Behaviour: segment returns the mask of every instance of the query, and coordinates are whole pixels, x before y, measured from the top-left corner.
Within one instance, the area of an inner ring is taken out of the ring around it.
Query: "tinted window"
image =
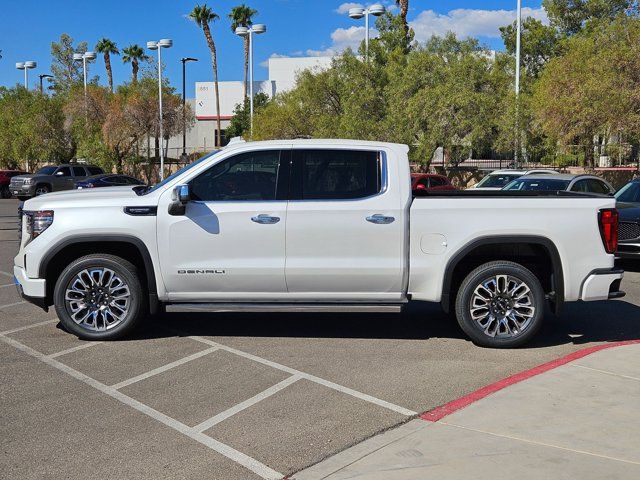
[[[88,167],[86,167],[89,172],[90,175],[96,175],[104,173],[102,169],[98,167],[94,167],[90,166]]]
[[[482,179],[476,186],[476,188],[482,187],[489,188],[501,188],[503,187],[513,180],[521,176],[521,174],[490,174]]]
[[[549,178],[541,179],[533,179],[522,177],[516,180],[515,180],[505,187],[504,190],[531,191],[558,191],[565,190],[569,183],[569,181]]]
[[[430,177],[430,186],[433,187],[443,186],[446,184],[445,180],[439,177]]]
[[[71,171],[70,167],[61,167],[57,169],[55,173],[56,176],[65,176],[63,177],[71,176]]]
[[[190,182],[191,192],[194,199],[205,201],[250,201],[275,200],[279,165],[280,151],[268,151],[248,152],[225,160],[213,166]]]
[[[640,182],[633,182],[629,183],[616,193],[616,197],[617,201],[623,202],[634,203],[640,203]]]
[[[590,192],[601,194],[609,194],[610,192],[608,187],[602,182],[598,180],[594,179],[591,179],[587,181],[588,185],[588,188]]]
[[[377,152],[369,151],[325,150],[301,150],[294,153],[294,186],[292,194],[293,198],[310,200],[345,199],[355,199],[374,195],[380,191],[380,171]]]
[[[49,166],[39,169],[36,173],[36,174],[45,175],[51,175],[55,172],[56,168],[55,166]]]
[[[582,192],[590,192],[588,184],[588,181],[585,179],[577,181],[571,188],[571,191]]]
[[[75,166],[73,168],[72,166],[73,175],[77,177],[86,176],[86,173],[83,167]]]

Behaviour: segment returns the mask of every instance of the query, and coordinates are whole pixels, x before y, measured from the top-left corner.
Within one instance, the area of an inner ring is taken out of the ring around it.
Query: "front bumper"
[[[593,271],[587,276],[583,282],[581,290],[581,300],[586,301],[606,300],[625,296],[625,292],[620,290],[620,284],[625,272],[621,269],[613,268],[611,269],[598,269]]]
[[[25,270],[22,267],[14,266],[14,281],[19,294],[27,301],[45,309],[48,307],[46,300],[46,281],[43,279],[35,279],[27,277]]]
[[[35,184],[31,184],[13,185],[10,184],[9,189],[11,193],[15,196],[29,196],[31,197],[35,195]]]

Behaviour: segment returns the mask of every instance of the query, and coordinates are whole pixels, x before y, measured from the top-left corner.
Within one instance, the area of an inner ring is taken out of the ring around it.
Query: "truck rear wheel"
[[[467,275],[457,293],[455,309],[458,322],[465,333],[478,345],[495,348],[517,347],[526,343],[535,335],[541,326],[544,315],[544,292],[539,280],[532,272],[519,264],[507,261],[493,261],[480,266]]]
[[[125,259],[113,255],[103,254],[93,254],[76,259],[67,266],[57,280],[54,292],[54,301],[57,314],[64,327],[70,332],[83,339],[98,340],[109,340],[122,337],[131,331],[145,314],[146,308],[143,289],[135,266]]]

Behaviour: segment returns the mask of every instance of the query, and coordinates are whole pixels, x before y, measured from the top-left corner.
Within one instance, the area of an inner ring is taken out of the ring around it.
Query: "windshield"
[[[640,203],[640,182],[631,182],[626,185],[615,194],[616,200],[620,202],[635,203]]]
[[[542,179],[520,178],[513,181],[504,188],[504,190],[536,191],[557,191],[566,190],[569,184],[569,180],[551,179]]]
[[[53,166],[47,166],[40,169],[36,172],[36,174],[45,175],[49,175],[53,174],[57,167]]]
[[[513,180],[520,177],[522,174],[489,174],[480,181],[476,186],[476,188],[484,187],[495,188],[501,188],[503,187]]]
[[[145,195],[154,191],[169,183],[177,177],[181,175],[197,165],[206,159],[208,159],[215,155],[219,153],[219,151],[210,153],[198,159],[192,163],[185,166],[174,173],[159,183],[149,188],[145,189],[137,190],[139,195]]]

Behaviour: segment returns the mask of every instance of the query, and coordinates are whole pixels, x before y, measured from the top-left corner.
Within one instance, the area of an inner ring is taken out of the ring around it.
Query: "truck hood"
[[[33,178],[38,176],[42,176],[44,175],[28,174],[24,174],[13,177],[12,178],[23,180],[21,179]]]
[[[71,207],[80,207],[84,204],[92,206],[136,205],[149,204],[149,198],[142,196],[138,196],[133,189],[133,186],[122,186],[120,187],[107,187],[91,189],[84,189],[68,190],[50,193],[27,200],[23,206],[23,210],[38,210]]]

